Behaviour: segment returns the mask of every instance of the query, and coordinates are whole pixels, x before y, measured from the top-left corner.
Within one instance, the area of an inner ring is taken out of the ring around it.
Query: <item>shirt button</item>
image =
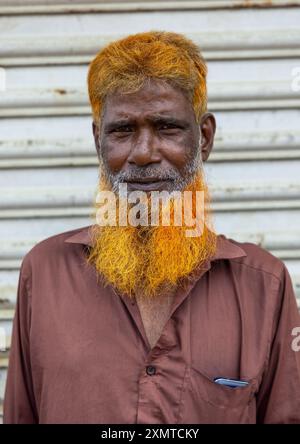
[[[151,376],[155,374],[156,372],[156,367],[150,365],[146,367],[146,373]]]

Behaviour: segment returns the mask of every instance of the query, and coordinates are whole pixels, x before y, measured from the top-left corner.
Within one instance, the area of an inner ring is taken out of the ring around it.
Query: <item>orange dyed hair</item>
[[[165,81],[173,86],[181,89],[187,96],[191,102],[195,112],[195,117],[198,123],[201,116],[207,109],[207,93],[206,84],[207,68],[204,60],[196,44],[181,34],[162,31],[151,31],[131,35],[111,43],[102,49],[91,62],[88,71],[88,90],[93,116],[94,124],[99,125],[101,117],[103,105],[106,95],[116,91],[124,93],[136,92],[142,87],[146,79],[152,78]]]

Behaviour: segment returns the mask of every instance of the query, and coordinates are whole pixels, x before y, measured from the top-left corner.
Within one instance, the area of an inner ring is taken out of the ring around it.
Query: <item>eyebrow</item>
[[[180,126],[185,127],[189,126],[190,124],[188,121],[171,116],[163,116],[157,115],[159,116],[153,116],[155,117],[148,119],[151,121],[155,123],[165,123],[172,124]]]
[[[108,123],[104,125],[104,130],[107,132],[109,132],[115,129],[126,125],[134,123],[132,119],[119,119],[121,120],[116,120]]]
[[[151,122],[157,124],[170,124],[185,128],[189,127],[190,126],[189,122],[183,119],[176,118],[172,116],[162,116],[158,115],[152,117],[146,118]],[[120,127],[128,125],[131,125],[135,123],[135,119],[133,118],[128,118],[126,119],[121,119],[110,122],[104,125],[104,128],[105,132],[110,132]]]

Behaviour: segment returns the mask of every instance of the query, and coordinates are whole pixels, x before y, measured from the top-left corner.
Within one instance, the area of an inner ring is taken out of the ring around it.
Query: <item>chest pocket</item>
[[[182,397],[181,418],[181,422],[194,423],[221,424],[231,423],[235,424],[252,422],[249,410],[255,408],[255,400],[256,382],[248,379],[249,385],[244,387],[232,388],[218,384],[194,367],[188,366],[186,374],[185,389]]]

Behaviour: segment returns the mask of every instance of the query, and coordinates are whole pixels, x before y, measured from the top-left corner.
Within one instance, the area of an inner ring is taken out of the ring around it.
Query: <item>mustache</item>
[[[141,181],[146,178],[151,180],[152,179],[164,181],[167,180],[173,181],[177,181],[183,179],[180,173],[174,169],[170,169],[162,171],[162,170],[152,166],[144,167],[133,166],[130,171],[120,172],[116,174],[112,174],[111,177],[114,182],[120,183],[130,181]]]
[[[134,164],[131,165],[129,170],[116,172],[111,171],[103,157],[100,158],[100,178],[102,174],[106,181],[106,182],[110,184],[112,191],[117,192],[120,184],[126,182],[135,182],[142,181],[146,178],[150,181],[152,180],[165,181],[169,184],[165,186],[170,190],[181,190],[188,186],[201,171],[203,171],[203,165],[201,157],[201,152],[199,149],[192,158],[188,160],[182,171],[179,171],[177,168],[170,165],[166,170],[160,164],[141,166]]]

